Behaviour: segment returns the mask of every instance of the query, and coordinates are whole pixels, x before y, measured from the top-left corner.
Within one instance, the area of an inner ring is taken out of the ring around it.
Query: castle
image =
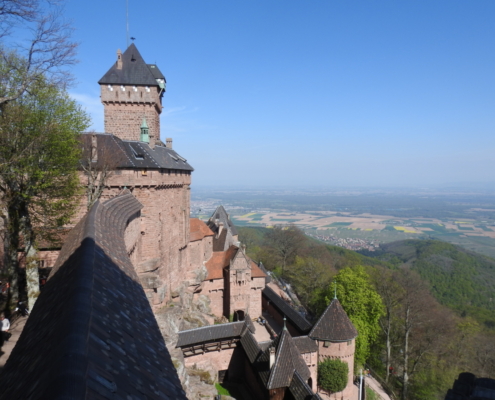
[[[333,300],[314,326],[289,305],[281,296],[283,292],[264,269],[249,258],[239,240],[237,231],[224,208],[220,206],[206,223],[196,218],[190,218],[190,191],[192,167],[173,147],[172,139],[160,140],[160,116],[166,85],[165,77],[155,64],[146,64],[135,45],[131,44],[124,53],[118,51],[116,61],[99,81],[105,118],[105,133],[87,133],[82,135],[82,141],[90,156],[89,162],[96,168],[111,167],[113,173],[107,178],[97,209],[106,210],[103,205],[123,203],[119,212],[128,217],[121,221],[125,256],[129,261],[118,261],[122,256],[113,256],[114,261],[123,262],[132,278],[139,281],[152,309],[156,311],[181,296],[177,289],[192,281],[196,282],[193,296],[204,295],[209,299],[211,312],[217,319],[225,317],[234,322],[207,326],[178,332],[176,347],[182,351],[186,366],[199,368],[206,363],[213,366],[220,381],[239,381],[244,383],[255,396],[265,399],[315,399],[356,400],[357,389],[353,382],[355,339],[358,333],[337,299]],[[342,392],[328,393],[317,385],[318,363],[328,358],[339,359],[347,363],[349,368],[348,384]],[[85,204],[81,204],[77,219],[88,221]],[[59,257],[55,271],[70,257],[70,250],[64,250],[68,255]],[[119,218],[116,211],[108,211],[107,223]],[[111,254],[112,248],[102,234],[101,245]],[[103,229],[111,243],[117,233]],[[49,282],[58,276],[52,272]]]

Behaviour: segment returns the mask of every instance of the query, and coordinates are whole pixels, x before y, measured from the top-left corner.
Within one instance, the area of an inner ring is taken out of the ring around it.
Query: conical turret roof
[[[121,68],[118,67],[118,62],[116,62],[100,80],[98,83],[103,84],[134,85],[149,86],[160,86],[156,79],[165,79],[162,73],[161,73],[156,65],[150,65],[146,64],[134,43],[132,43],[121,56],[122,64]]]
[[[330,341],[346,341],[354,339],[359,334],[336,297],[334,298],[330,304],[321,316],[308,335],[310,338],[314,339]]]

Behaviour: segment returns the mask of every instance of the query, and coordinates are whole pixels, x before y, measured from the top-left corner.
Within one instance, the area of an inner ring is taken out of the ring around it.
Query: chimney
[[[172,138],[166,138],[166,146],[167,148],[171,149],[173,148],[172,143]]]
[[[275,362],[275,349],[274,347],[270,347],[269,350],[270,354],[269,355],[269,368],[271,369],[273,366]]]
[[[117,52],[117,69],[121,70],[122,68],[122,53],[120,49],[118,49]]]
[[[98,158],[97,145],[97,137],[94,133],[91,138],[91,152],[90,156],[91,158],[91,162],[97,162]]]

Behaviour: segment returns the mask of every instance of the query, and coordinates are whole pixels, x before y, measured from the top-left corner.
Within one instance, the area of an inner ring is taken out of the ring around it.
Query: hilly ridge
[[[495,259],[469,251],[458,246],[436,240],[405,240],[381,245],[379,250],[374,252],[361,251],[361,254],[378,259],[400,268],[410,268],[418,272],[422,278],[429,283],[432,293],[439,302],[457,311],[464,316],[469,315],[484,323],[487,327],[495,328],[495,304],[493,299],[495,291]]]

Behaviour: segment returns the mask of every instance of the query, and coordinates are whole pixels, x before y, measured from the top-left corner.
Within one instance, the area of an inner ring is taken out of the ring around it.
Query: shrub
[[[318,364],[318,385],[325,390],[333,393],[342,391],[347,385],[349,369],[348,368],[348,364],[337,359],[328,359]]]

